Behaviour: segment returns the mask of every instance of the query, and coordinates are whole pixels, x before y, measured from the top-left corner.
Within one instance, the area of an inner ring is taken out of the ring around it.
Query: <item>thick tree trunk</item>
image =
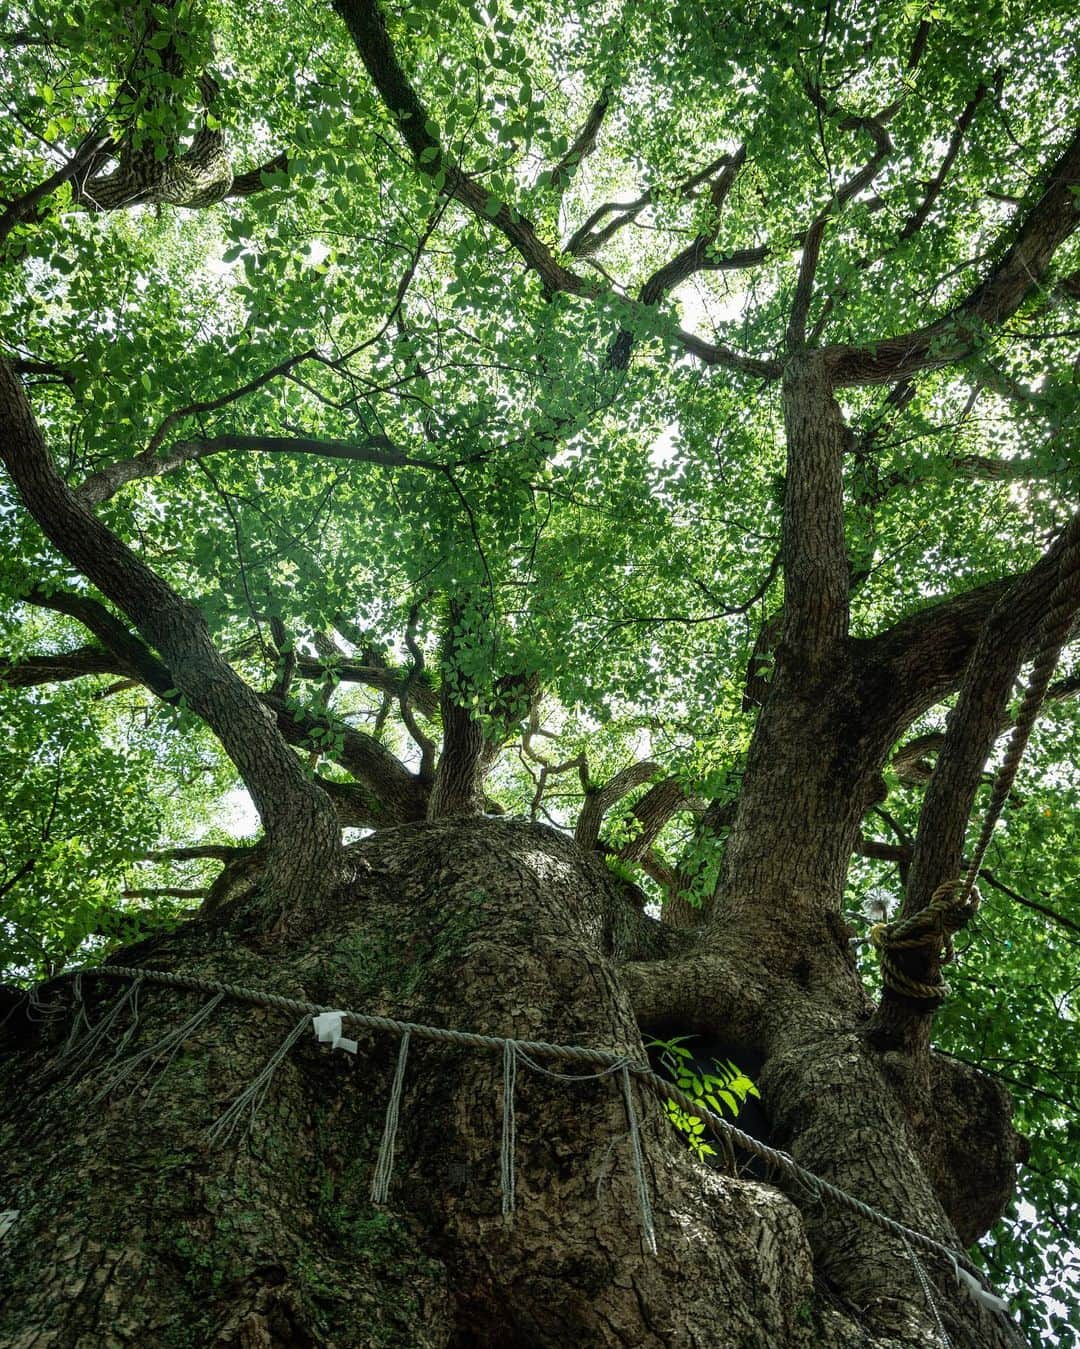
[[[13,1345],[474,1346],[485,1345],[766,1346],[929,1345],[934,1332],[925,1298],[902,1246],[865,1222],[806,1200],[817,1271],[798,1208],[773,1187],[728,1178],[694,1163],[650,1096],[633,1089],[657,1238],[656,1255],[646,1248],[619,1077],[567,1082],[519,1068],[516,1096],[516,1212],[505,1220],[500,1201],[501,1060],[493,1053],[414,1041],[409,1052],[388,1206],[373,1207],[368,1194],[398,1045],[389,1035],[362,1036],[357,1057],[317,1045],[308,1026],[280,1065],[246,1136],[212,1147],[205,1130],[281,1044],[297,1017],[224,999],[167,1068],[97,1099],[118,1063],[91,1062],[81,1080],[65,1076],[59,1052],[72,1022],[72,983],[61,980],[49,990],[57,1014],[28,1026],[35,1038],[4,1062],[3,1207],[16,1215],[1,1245],[0,1342]],[[837,946],[810,950],[804,973],[725,957],[725,937],[668,937],[621,898],[600,863],[553,830],[480,817],[387,830],[348,850],[349,876],[317,934],[287,951],[248,944],[227,929],[230,907],[122,954],[122,963],[189,973],[430,1024],[642,1054],[633,997],[648,990],[651,969],[693,968],[721,992],[729,1024],[738,1009],[766,1049],[765,1094],[777,1137],[856,1192],[911,1202],[893,1215],[955,1243],[938,1197],[965,1189],[956,1119],[937,1121],[955,1147],[915,1148],[905,1098],[856,1040],[859,999]],[[957,1346],[1008,1344],[1011,1340],[926,1259],[941,1313]],[[147,983],[140,992],[139,1024],[119,1060],[183,1022],[204,997]],[[85,980],[92,1021],[127,988],[114,980]],[[956,1097],[956,1080],[942,1078],[931,1093],[938,1116]],[[966,1241],[994,1215],[966,1213]],[[851,1148],[867,1112],[881,1122]],[[942,1201],[954,1217],[965,1210],[955,1195]],[[895,1168],[904,1174],[899,1188],[881,1178]],[[733,984],[745,962],[747,997]],[[698,944],[672,957],[674,941]]]

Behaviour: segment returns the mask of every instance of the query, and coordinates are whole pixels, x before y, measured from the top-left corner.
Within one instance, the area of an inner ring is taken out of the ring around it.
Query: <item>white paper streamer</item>
[[[956,1272],[958,1280],[964,1285],[969,1293],[977,1302],[995,1312],[1009,1312],[1008,1302],[988,1290],[970,1273],[958,1264],[956,1264]]]
[[[356,1055],[358,1042],[342,1035],[342,1023],[343,1013],[338,1011],[320,1013],[312,1018],[314,1030],[320,1043],[330,1043],[332,1049],[341,1049]]]

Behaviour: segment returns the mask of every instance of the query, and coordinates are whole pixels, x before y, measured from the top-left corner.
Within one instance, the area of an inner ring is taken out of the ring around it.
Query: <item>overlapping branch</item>
[[[631,764],[614,775],[603,786],[588,790],[575,829],[575,839],[583,848],[590,849],[596,846],[604,817],[616,802],[638,787],[646,784],[662,772],[662,766],[653,760],[643,760]]]
[[[595,253],[619,230],[632,223],[640,213],[653,203],[655,195],[651,189],[647,189],[629,202],[607,202],[596,208],[570,237],[563,251],[575,258],[586,259]],[[691,199],[702,186],[712,180],[727,164],[729,156],[724,153],[687,178],[676,190],[676,195],[685,199]],[[766,255],[766,249],[756,250],[752,261],[762,261]],[[609,215],[615,217],[600,230],[596,227]],[[744,265],[750,265],[749,252]]]
[[[840,125],[843,129],[860,130],[869,135],[874,145],[874,153],[868,162],[842,184],[815,218],[804,237],[802,254],[786,335],[787,349],[795,351],[805,343],[807,317],[812,297],[814,280],[827,224],[846,203],[868,187],[892,152],[892,143],[884,125],[872,117],[846,118]]]
[[[1028,571],[968,590],[901,620],[874,638],[853,640],[854,662],[865,688],[873,691],[872,703],[877,733],[886,745],[894,744],[916,718],[956,690],[990,613],[1007,597],[1000,619],[1000,641],[1016,650],[1020,661],[1033,655],[1039,627],[1055,583],[1061,546],[1059,539]]]
[[[935,322],[914,330],[865,345],[836,345],[823,349],[835,385],[857,385],[892,382],[963,359],[975,348],[983,331],[1011,317],[1044,277],[1057,249],[1070,237],[1080,223],[1074,190],[1080,185],[1080,132],[1076,133],[1047,174],[1046,187],[1034,205],[1005,231],[996,251],[1001,251],[1000,260],[968,297]]]
[[[381,10],[375,0],[335,0],[334,6],[348,28],[367,71],[413,157],[418,171],[432,178],[448,196],[460,202],[481,221],[498,230],[539,278],[548,294],[560,292],[596,298],[608,293],[607,289],[567,268],[541,239],[532,223],[515,207],[495,199],[443,148],[437,125],[432,121],[396,57]],[[746,356],[722,344],[709,343],[679,330],[673,336],[685,349],[704,361],[772,380],[780,372],[776,363]],[[638,309],[644,318],[648,309],[629,301],[631,318]]]
[[[1035,675],[1040,676],[1040,702],[1063,642],[1080,609],[1080,513],[1072,519],[1055,546],[1050,590],[1045,602],[1034,614],[1024,606],[1017,614],[1018,601],[1012,592],[1007,592],[990,613],[970,657],[923,805],[903,912],[916,913],[926,905],[937,885],[958,875],[966,825],[987,758],[999,731],[1013,684],[1027,647],[1034,637],[1036,656]],[[1027,739],[1037,704],[1029,693],[1025,697],[1005,763],[1014,772]],[[977,868],[1012,779],[999,775],[972,865]],[[1027,623],[1018,633],[1018,617]]]
[[[745,160],[745,149],[740,147],[730,156],[724,156],[722,169],[710,185],[710,196],[714,219],[710,229],[697,235],[694,241],[648,278],[640,290],[639,301],[644,306],[654,306],[677,286],[701,269],[737,268],[747,264],[732,258],[711,258],[710,252],[719,232],[721,209]],[[628,362],[633,340],[632,334],[625,329],[620,332],[609,353],[609,364],[616,369],[624,368]]]

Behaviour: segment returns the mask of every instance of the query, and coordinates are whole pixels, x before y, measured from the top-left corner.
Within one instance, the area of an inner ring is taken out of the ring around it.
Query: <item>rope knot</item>
[[[979,908],[980,896],[977,888],[959,878],[939,884],[926,907],[911,915],[886,923],[875,924],[870,931],[870,941],[879,950],[883,982],[892,991],[917,1000],[939,1002],[948,995],[949,985],[943,980],[933,984],[915,979],[900,968],[893,958],[893,952],[924,950],[930,958],[938,956],[942,964],[949,964],[955,956],[952,938],[970,919]]]
[[[940,913],[942,928],[951,953],[951,935],[962,929],[978,910],[982,899],[978,890],[973,884],[969,890],[966,880],[957,879],[940,884],[932,895],[929,907]]]

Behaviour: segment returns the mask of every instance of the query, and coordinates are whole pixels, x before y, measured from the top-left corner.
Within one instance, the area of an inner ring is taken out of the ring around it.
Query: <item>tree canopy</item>
[[[754,5],[480,0],[377,6],[374,0],[9,2],[0,25],[6,133],[0,146],[0,300],[7,473],[0,481],[0,967],[25,984],[177,923],[300,816],[314,837],[417,821],[465,803],[566,828],[670,922],[693,926],[714,900],[753,738],[785,643],[809,669],[834,628],[881,688],[881,721],[851,732],[852,756],[877,737],[889,753],[847,876],[845,915],[862,937],[876,896],[932,885],[931,834],[959,861],[970,806],[977,824],[990,774],[974,772],[954,803],[923,810],[975,633],[988,621],[1014,660],[980,730],[999,757],[1061,532],[1080,501],[1080,22],[1071,3]],[[1010,1210],[981,1253],[1033,1336],[1080,1343],[1074,1281],[1080,1197],[1076,988],[1080,987],[1079,672],[1067,649],[981,875],[982,908],[962,934],[934,1045],[1005,1082],[1032,1150]],[[812,477],[789,457],[802,415],[789,390],[799,360],[828,380],[839,471]],[[860,946],[860,973],[877,995],[877,957]],[[289,900],[288,845],[281,850],[281,904]],[[245,784],[267,831],[257,843]],[[461,752],[463,780],[439,768]]]

